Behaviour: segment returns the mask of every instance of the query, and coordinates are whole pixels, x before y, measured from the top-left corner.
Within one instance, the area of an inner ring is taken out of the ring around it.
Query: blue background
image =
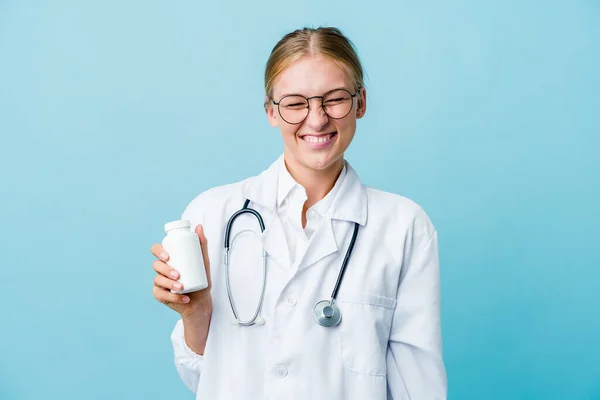
[[[162,239],[164,222],[177,218],[193,196],[210,187],[240,180],[267,167],[283,149],[278,131],[269,127],[263,111],[263,69],[272,46],[287,32],[304,25],[337,25],[355,42],[367,72],[368,111],[346,156],[366,184],[408,196],[424,206],[440,232],[444,351],[451,399],[600,399],[600,260],[598,241],[600,186],[600,3],[596,1],[409,1],[374,3],[341,1],[261,2],[135,1],[4,1],[0,1],[0,191],[1,255],[0,399],[193,399],[175,373],[169,336],[177,315],[153,300],[150,245]]]

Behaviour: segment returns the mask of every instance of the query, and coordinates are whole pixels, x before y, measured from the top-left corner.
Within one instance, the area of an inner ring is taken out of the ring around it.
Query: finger
[[[155,299],[164,304],[169,303],[173,303],[184,304],[189,303],[189,297],[185,295],[181,295],[173,293],[166,289],[158,287],[159,286],[154,286],[152,291]]]
[[[161,260],[157,260],[153,262],[152,266],[153,268],[157,273],[162,275],[171,279],[179,279],[180,276],[177,270],[174,269],[164,262],[160,261]]]
[[[171,290],[172,289],[177,291],[181,291],[183,289],[183,285],[179,282],[175,280],[170,279],[160,274],[155,276],[154,281],[154,285],[163,288]]]
[[[162,260],[162,261],[166,261],[170,258],[169,257],[168,253],[164,249],[161,244],[154,244],[151,248],[151,253],[156,257]]]
[[[207,239],[204,233],[203,226],[201,225],[197,225],[195,231],[199,238],[202,252],[203,259],[206,271],[207,279],[210,288],[211,284],[210,265],[210,261],[208,253],[208,246]]]

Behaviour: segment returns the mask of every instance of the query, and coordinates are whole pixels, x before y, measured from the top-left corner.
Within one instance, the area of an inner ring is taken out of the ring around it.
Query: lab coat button
[[[297,300],[292,297],[288,297],[286,301],[288,305],[288,306],[292,307],[296,305],[297,304]]]
[[[287,376],[288,372],[287,368],[283,365],[277,365],[275,368],[275,374],[281,378],[285,378]]]

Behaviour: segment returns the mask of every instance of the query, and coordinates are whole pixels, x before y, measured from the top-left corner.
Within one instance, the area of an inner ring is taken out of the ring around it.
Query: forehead
[[[301,94],[308,97],[316,95],[320,95],[330,90],[337,88],[345,88],[352,91],[352,80],[345,69],[338,63],[330,58],[322,56],[305,56],[294,62],[282,72],[274,82],[273,91],[273,97],[278,98],[287,94]]]

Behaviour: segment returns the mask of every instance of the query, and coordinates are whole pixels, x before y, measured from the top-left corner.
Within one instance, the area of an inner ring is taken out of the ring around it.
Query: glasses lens
[[[306,117],[308,113],[308,107],[309,105],[305,97],[292,95],[290,96],[286,96],[280,100],[279,107],[279,111],[282,118],[287,122],[291,124],[296,124],[302,122]]]
[[[331,118],[338,119],[342,118],[349,114],[351,110],[353,104],[352,97],[351,93],[343,89],[339,89],[331,92],[325,95],[323,102],[325,111]]]

